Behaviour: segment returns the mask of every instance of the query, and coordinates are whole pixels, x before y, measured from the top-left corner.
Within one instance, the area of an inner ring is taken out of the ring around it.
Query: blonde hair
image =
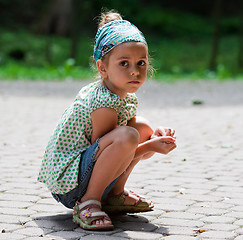
[[[101,13],[99,20],[98,28],[99,26],[99,28],[108,23],[115,20],[123,20],[123,19],[120,14],[116,12],[113,10],[110,11]]]

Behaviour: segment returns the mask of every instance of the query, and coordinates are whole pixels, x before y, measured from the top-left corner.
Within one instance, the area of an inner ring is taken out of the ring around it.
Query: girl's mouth
[[[135,84],[139,84],[139,81],[135,80],[131,81],[128,83]]]

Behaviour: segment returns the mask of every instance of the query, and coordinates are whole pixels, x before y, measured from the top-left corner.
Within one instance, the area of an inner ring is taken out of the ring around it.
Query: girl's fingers
[[[174,136],[175,134],[175,130],[173,129],[171,129],[171,136]]]
[[[176,143],[175,142],[176,139],[170,136],[166,136],[168,137],[161,137],[161,142],[164,143],[168,144],[172,143]]]
[[[168,128],[167,130],[166,128],[166,135],[169,136],[174,136],[175,134],[175,130],[173,129]]]
[[[166,132],[164,128],[158,128],[157,131],[160,136],[166,136]]]
[[[171,136],[171,129],[166,129],[166,136]]]

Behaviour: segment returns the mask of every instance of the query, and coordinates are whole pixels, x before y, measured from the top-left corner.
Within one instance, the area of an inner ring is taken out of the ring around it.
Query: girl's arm
[[[93,129],[91,139],[91,143],[93,144],[98,138],[103,136],[107,133],[111,131],[117,127],[117,122],[118,120],[117,115],[115,110],[111,108],[101,108],[97,109],[91,113],[92,125]]]
[[[175,144],[176,139],[170,136],[156,136],[158,137],[153,137],[153,138],[149,140],[139,144],[136,151],[135,155],[135,159],[146,159],[151,157],[155,152],[163,154],[166,154],[173,150],[175,147],[176,149],[176,142]]]
[[[155,132],[154,132],[149,123],[145,118],[134,116],[128,123],[128,125],[137,129],[140,135],[140,141],[137,150],[136,149],[135,159],[147,159],[153,156],[155,152],[166,154],[171,151],[176,147],[174,134],[175,136],[175,132],[174,130],[170,128],[162,127],[157,128]]]

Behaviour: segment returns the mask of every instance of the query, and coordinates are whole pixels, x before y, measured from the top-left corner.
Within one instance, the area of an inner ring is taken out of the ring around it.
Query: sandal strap
[[[109,216],[104,212],[102,211],[91,212],[90,209],[91,207],[96,206],[96,205],[92,204],[86,205],[86,208],[75,213],[76,214],[77,214],[79,219],[85,223],[89,225],[92,225],[92,221],[93,222],[97,220],[105,219],[110,220]]]
[[[89,225],[92,225],[93,222],[99,220],[103,220],[105,219],[110,220],[110,219],[107,214],[102,214],[102,212],[98,212],[96,213],[92,213],[91,216],[87,217],[79,216],[80,219],[85,223]]]
[[[89,205],[90,209],[92,207],[96,207],[101,208],[101,203],[99,201],[95,200],[88,200],[82,203],[77,202],[77,205],[74,207],[78,207],[78,210],[81,210],[88,207]]]
[[[108,217],[108,216],[105,212],[101,211],[97,212],[95,212],[91,213],[91,217]]]

